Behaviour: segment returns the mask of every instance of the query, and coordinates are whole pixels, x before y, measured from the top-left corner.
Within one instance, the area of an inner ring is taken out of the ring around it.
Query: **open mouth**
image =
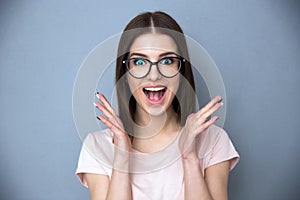
[[[147,87],[143,88],[143,91],[147,97],[151,102],[160,102],[163,98],[167,88],[163,86],[161,87]]]

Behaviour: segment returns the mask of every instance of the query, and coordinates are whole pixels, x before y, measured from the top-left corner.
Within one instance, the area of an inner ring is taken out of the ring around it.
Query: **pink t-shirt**
[[[152,154],[142,153],[135,150],[132,151],[130,167],[133,199],[141,199],[145,200],[156,199],[176,199],[180,200],[184,199],[184,189],[183,168],[178,147],[178,137],[173,143],[163,150]],[[85,140],[81,151],[76,172],[82,184],[87,187],[87,183],[82,174],[86,173],[102,174],[111,177],[112,171],[112,166],[114,151],[114,147],[112,141],[112,132],[108,129],[89,134]],[[204,170],[208,167],[227,160],[230,160],[230,171],[236,165],[239,159],[239,156],[226,132],[218,126],[212,125],[197,138],[198,155],[203,176],[204,174]]]

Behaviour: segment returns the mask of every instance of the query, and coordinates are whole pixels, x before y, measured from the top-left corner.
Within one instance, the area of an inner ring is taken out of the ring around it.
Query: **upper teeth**
[[[159,91],[165,89],[165,87],[153,87],[155,88],[152,87],[150,88],[144,88],[145,90],[152,91]]]

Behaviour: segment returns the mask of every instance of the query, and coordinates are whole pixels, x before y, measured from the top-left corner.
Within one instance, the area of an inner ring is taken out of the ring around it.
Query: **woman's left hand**
[[[198,136],[218,119],[217,115],[208,120],[206,120],[224,104],[221,103],[222,99],[220,96],[217,96],[213,99],[201,109],[198,112],[190,114],[187,118],[186,123],[182,130],[179,142],[179,146],[182,156],[183,159],[186,159],[190,157],[196,158],[194,157],[197,156],[195,140],[197,136]]]

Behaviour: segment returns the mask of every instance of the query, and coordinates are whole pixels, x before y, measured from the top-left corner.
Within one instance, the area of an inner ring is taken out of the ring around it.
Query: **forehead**
[[[151,50],[160,51],[166,51],[177,52],[177,46],[174,40],[169,36],[165,34],[150,33],[144,34],[137,37],[132,44],[129,52],[145,50],[146,51],[153,51]]]

